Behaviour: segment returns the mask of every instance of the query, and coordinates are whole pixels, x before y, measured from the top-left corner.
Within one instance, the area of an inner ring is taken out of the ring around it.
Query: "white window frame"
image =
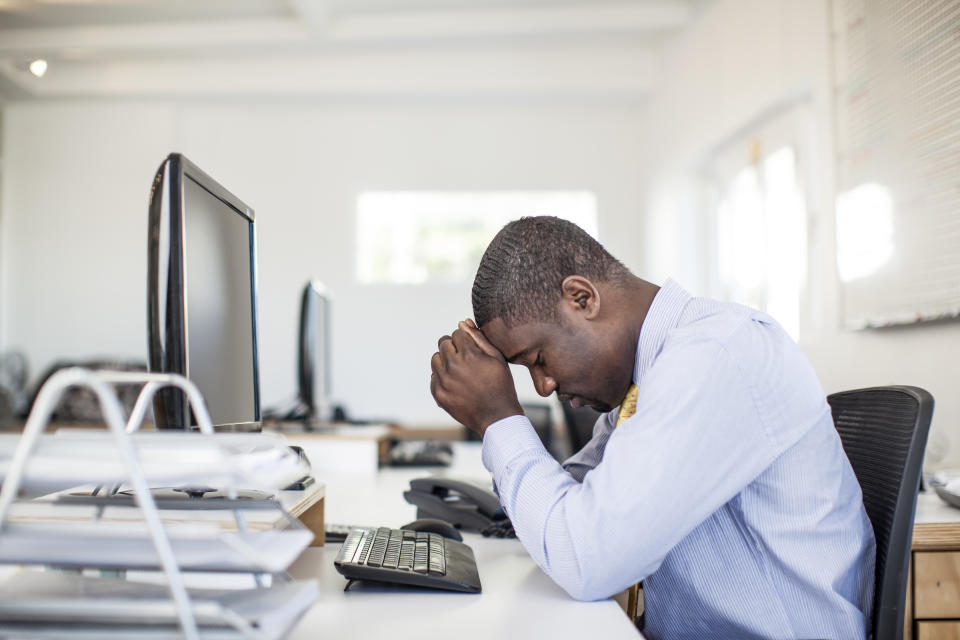
[[[706,281],[710,297],[758,306],[765,312],[771,297],[769,272],[762,274],[763,283],[760,304],[755,304],[750,300],[738,299],[721,272],[721,245],[724,229],[720,229],[720,210],[725,192],[743,169],[752,166],[762,173],[763,162],[781,149],[788,147],[793,149],[796,181],[802,200],[802,246],[799,250],[800,260],[796,296],[796,317],[777,318],[797,341],[802,337],[804,327],[810,326],[811,316],[808,288],[811,277],[812,242],[814,225],[813,206],[817,201],[811,187],[811,159],[814,121],[810,101],[804,98],[770,110],[728,138],[705,157],[700,170],[700,180],[704,194],[704,220],[707,233],[707,266]]]
[[[567,189],[527,191],[496,190],[482,191],[408,191],[396,190],[366,191],[358,195],[356,215],[356,279],[362,285],[410,285],[471,280],[484,249],[505,223],[525,216],[552,215],[572,221],[594,237],[598,236],[598,208],[596,195],[592,191]],[[449,260],[453,273],[430,272],[430,265],[419,261],[424,257],[435,260]],[[473,235],[467,238],[457,237],[456,224],[464,225]],[[445,239],[441,226],[448,220],[453,231]],[[423,227],[437,224],[439,232],[423,234]],[[477,243],[477,231],[483,236],[482,243]],[[459,261],[460,257],[470,260],[470,265]],[[422,245],[425,236],[433,244]]]

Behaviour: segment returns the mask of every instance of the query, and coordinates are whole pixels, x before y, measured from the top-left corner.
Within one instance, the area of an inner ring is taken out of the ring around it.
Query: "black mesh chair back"
[[[876,561],[874,599],[872,620],[874,640],[898,640],[902,637],[907,577],[916,503],[920,481],[922,461],[934,404],[932,395],[920,388],[905,386],[889,386],[834,393],[827,398],[844,449],[861,487],[866,511],[873,526],[876,540]]]
[[[580,451],[592,437],[593,429],[597,419],[602,413],[588,406],[577,408],[572,407],[568,402],[561,402],[567,432],[572,454]]]

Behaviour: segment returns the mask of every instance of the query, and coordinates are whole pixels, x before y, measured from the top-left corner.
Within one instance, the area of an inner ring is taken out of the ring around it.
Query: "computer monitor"
[[[325,286],[316,279],[305,284],[301,295],[298,352],[298,399],[306,419],[324,421],[329,419],[329,409],[331,394],[331,359],[330,348],[331,324],[331,297]]]
[[[253,210],[181,154],[173,153],[164,160],[154,177],[149,206],[148,253],[148,363],[151,371],[179,373],[193,380],[204,397],[214,426],[222,430],[251,431],[261,428],[258,354],[256,240]],[[154,397],[154,416],[158,429],[186,429],[197,425],[182,391],[166,388]]]

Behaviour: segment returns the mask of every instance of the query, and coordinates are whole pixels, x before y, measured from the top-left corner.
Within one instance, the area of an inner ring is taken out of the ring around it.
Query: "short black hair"
[[[623,282],[630,274],[629,270],[592,237],[575,224],[557,217],[538,216],[521,218],[505,225],[489,244],[481,260],[472,288],[472,302],[475,322],[479,328],[498,317],[509,327],[533,321],[557,320],[559,313],[558,306],[562,296],[562,283],[567,276],[578,275],[600,282]]]

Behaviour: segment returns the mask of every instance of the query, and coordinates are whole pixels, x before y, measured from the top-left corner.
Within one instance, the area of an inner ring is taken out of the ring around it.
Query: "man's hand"
[[[451,336],[442,336],[438,343],[438,351],[431,357],[431,392],[438,405],[445,410],[456,420],[482,436],[489,425],[505,417],[523,414],[508,366],[503,356],[483,335],[471,320],[461,322]]]

